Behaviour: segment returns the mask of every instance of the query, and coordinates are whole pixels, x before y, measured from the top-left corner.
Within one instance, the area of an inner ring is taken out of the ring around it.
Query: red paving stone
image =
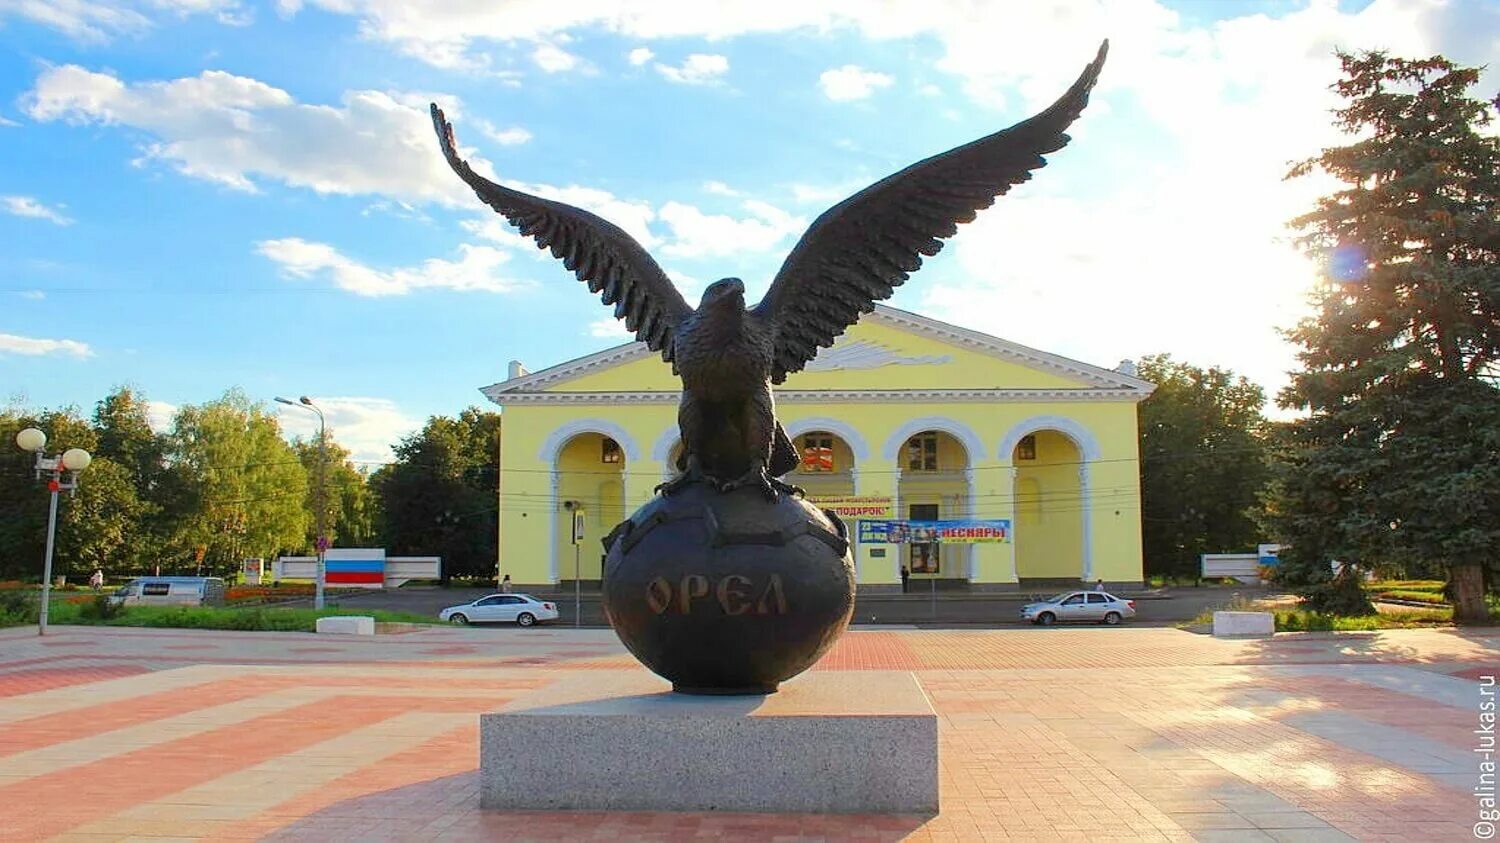
[[[841,637],[829,652],[816,664],[814,669],[833,670],[913,670],[922,666],[898,633],[861,630]]]
[[[631,658],[582,634],[582,640],[421,632],[353,647],[311,645],[309,636],[220,636],[222,652],[162,659],[162,640],[127,641],[74,632],[88,654],[35,658],[34,641],[0,635],[0,711],[17,695],[139,674],[148,666],[211,662],[231,652],[238,662],[287,665],[232,674],[205,672],[204,682],[166,691],[143,679],[138,694],[94,704],[64,698],[64,710],[0,725],[0,756],[23,776],[0,780],[0,800],[47,810],[0,812],[0,840],[31,840],[82,828],[132,834],[311,840],[835,839],[908,840],[1064,839],[1185,840],[1219,831],[1234,839],[1252,834],[1257,823],[1318,825],[1362,839],[1441,840],[1466,836],[1473,800],[1451,777],[1468,768],[1449,765],[1450,781],[1423,772],[1468,747],[1475,713],[1423,696],[1421,689],[1479,678],[1493,662],[1493,638],[1443,635],[1289,636],[1254,643],[1226,642],[1167,629],[1014,632],[857,630],[844,636],[815,670],[913,670],[938,711],[943,810],[934,817],[479,811],[476,727],[448,728],[391,755],[332,770],[334,777],[261,810],[174,803],[172,795],[396,717],[473,716],[574,669],[638,669]],[[283,693],[328,693],[327,700],[292,707],[145,746],[109,745],[119,730]],[[1431,748],[1421,770],[1297,729],[1297,723],[1337,723],[1339,714],[1414,751]],[[18,752],[63,743],[100,747],[97,760],[73,757],[60,769],[28,769]],[[144,803],[162,803],[163,815],[147,826],[123,813]],[[137,663],[37,668],[87,658]],[[1365,675],[1318,666],[1358,662]],[[1377,669],[1388,688],[1358,680]],[[1303,664],[1295,673],[1267,668]]]
[[[412,697],[335,697],[253,719],[179,740],[0,786],[0,805],[58,805],[62,810],[30,813],[0,813],[0,838],[30,840],[44,838],[203,782],[389,718],[414,708]],[[466,699],[424,699],[420,701],[428,710],[471,711],[475,714],[494,708],[494,701]]]
[[[107,666],[42,668],[0,673],[0,697],[7,697],[55,688],[87,684],[113,678],[135,675],[148,672],[147,668],[137,665],[111,665]],[[32,662],[51,660],[28,660]]]

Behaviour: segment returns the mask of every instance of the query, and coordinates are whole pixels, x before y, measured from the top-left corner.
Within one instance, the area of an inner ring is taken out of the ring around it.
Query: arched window
[[[799,471],[806,473],[824,473],[837,471],[834,447],[834,437],[830,433],[818,431],[805,434],[800,437],[799,447],[800,457]]]
[[[914,472],[934,472],[938,470],[938,434],[934,431],[924,431],[913,436],[907,441],[904,451],[904,470]]]

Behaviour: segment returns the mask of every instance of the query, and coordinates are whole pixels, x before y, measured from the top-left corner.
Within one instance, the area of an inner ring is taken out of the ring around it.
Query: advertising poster
[[[859,539],[861,543],[886,543],[891,544],[914,543],[945,543],[956,544],[1009,542],[1011,535],[1011,522],[1007,519],[917,521],[866,519],[859,522]]]
[[[831,510],[846,522],[862,519],[891,519],[894,514],[892,497],[876,496],[809,495],[806,500],[821,509]]]

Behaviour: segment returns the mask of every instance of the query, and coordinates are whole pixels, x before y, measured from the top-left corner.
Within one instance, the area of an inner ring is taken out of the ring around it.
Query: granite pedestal
[[[481,803],[483,808],[518,810],[615,810],[858,813],[935,813],[938,808],[937,720],[930,702],[911,672],[818,671],[787,681],[775,695],[731,697],[693,696],[670,693],[667,683],[643,671],[582,671],[481,717]]]
[[[1275,619],[1273,614],[1269,612],[1231,611],[1215,611],[1213,615],[1213,634],[1217,637],[1252,637],[1274,635]]]

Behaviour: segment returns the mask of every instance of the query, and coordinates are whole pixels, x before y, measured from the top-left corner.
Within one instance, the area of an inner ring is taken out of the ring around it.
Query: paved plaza
[[[1377,633],[1280,635],[1273,639],[1226,641],[1163,627],[963,631],[855,629],[814,669],[824,671],[897,670],[914,672],[940,716],[941,810],[937,816],[481,812],[478,807],[478,715],[575,671],[642,671],[606,630],[433,629],[361,639],[296,634],[62,627],[40,640],[32,627],[0,634],[0,840],[238,839],[309,840],[613,840],[744,839],[1429,841],[1475,839],[1481,677],[1500,671],[1500,631],[1408,630]],[[556,764],[588,764],[559,744]]]

